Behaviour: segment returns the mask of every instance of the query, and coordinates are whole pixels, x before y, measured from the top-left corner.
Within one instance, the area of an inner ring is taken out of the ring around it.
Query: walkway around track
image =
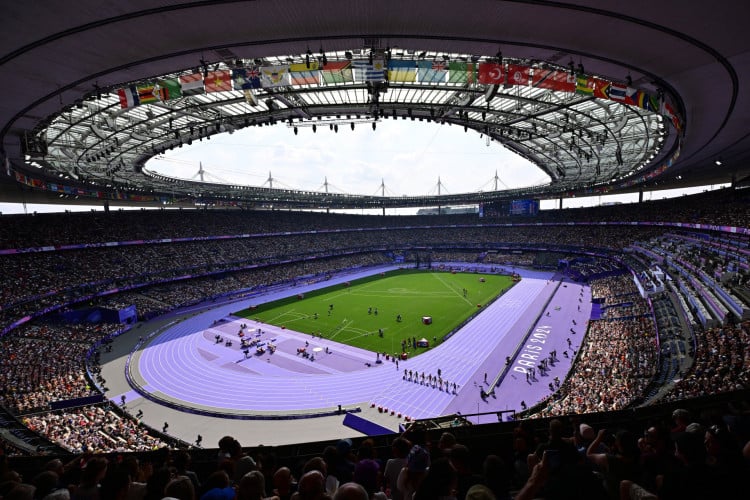
[[[518,371],[512,372],[485,402],[478,396],[487,372],[489,382],[503,369],[506,357],[530,329],[549,325],[555,334],[552,338],[565,342],[564,330],[573,318],[579,323],[581,332],[574,340],[580,342],[589,309],[588,288],[583,302],[585,311],[577,311],[575,305],[582,286],[575,284],[563,287],[553,296],[555,282],[547,282],[552,273],[518,270],[525,278],[439,346],[405,362],[400,362],[398,371],[393,363],[374,364],[373,353],[319,339],[311,340],[310,336],[265,325],[253,325],[245,319],[214,326],[215,319],[232,319],[231,312],[247,306],[330,285],[332,281],[275,291],[267,295],[212,307],[210,311],[190,316],[181,311],[174,315],[183,321],[169,328],[136,359],[144,375],[138,382],[162,396],[184,401],[187,397],[196,407],[244,412],[267,413],[310,411],[326,408],[361,406],[374,420],[382,417],[368,407],[372,403],[414,418],[423,418],[460,412],[464,414],[505,409],[520,409],[521,399],[530,405],[547,395],[547,380],[526,385]],[[254,357],[245,361],[242,354],[210,341],[217,327],[228,336],[236,335],[240,321],[262,329],[264,338],[273,339],[279,346],[274,358]],[[403,368],[435,375],[439,368],[442,378],[450,383],[449,391],[403,380]],[[296,355],[296,347],[305,341],[333,352],[312,362]],[[559,375],[562,380],[569,367],[569,359],[562,359],[560,344],[549,340],[548,351],[558,346],[559,363],[551,369],[550,378]],[[108,396],[115,402],[125,393],[129,405],[140,405],[145,401],[128,389]],[[372,269],[338,278],[337,283],[383,271]],[[532,323],[549,299],[550,317],[542,316],[547,322]],[[455,394],[451,389],[454,382],[459,386]]]

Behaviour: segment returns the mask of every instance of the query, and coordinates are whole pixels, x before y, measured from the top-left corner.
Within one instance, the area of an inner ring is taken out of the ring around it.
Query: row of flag
[[[16,171],[15,176],[16,181],[27,186],[60,194],[66,194],[72,196],[83,196],[102,199],[111,199],[137,201],[152,201],[167,202],[168,198],[156,195],[131,193],[120,191],[109,192],[46,181],[39,178],[32,177]]]
[[[250,105],[258,104],[253,89],[308,85],[322,85],[358,82],[444,83],[529,86],[611,100],[662,114],[669,119],[679,131],[683,123],[672,106],[653,95],[623,84],[582,74],[577,75],[558,69],[533,68],[520,64],[489,62],[398,60],[362,60],[329,61],[323,67],[316,61],[304,63],[208,71],[204,74],[199,72],[153,82],[121,88],[118,92],[121,107],[125,108],[199,94],[237,90],[243,91]]]

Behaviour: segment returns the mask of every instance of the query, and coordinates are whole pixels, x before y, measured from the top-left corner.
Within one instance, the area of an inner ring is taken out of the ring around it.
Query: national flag
[[[298,63],[290,64],[289,67],[290,76],[292,85],[320,85],[319,62],[317,59],[312,59],[307,63]]]
[[[141,84],[136,87],[138,92],[139,100],[140,104],[145,104],[154,103],[158,101],[157,96],[155,92],[155,83],[149,83],[147,84]]]
[[[593,83],[593,94],[595,98],[604,99],[608,99],[608,90],[610,83],[609,81],[593,77],[590,79]]]
[[[611,82],[607,90],[608,99],[629,105],[635,105],[634,96],[637,92],[636,90],[625,85],[618,83]]]
[[[461,61],[454,61],[449,63],[448,67],[449,69],[449,83],[476,83],[477,79],[477,65],[474,63],[469,63]]]
[[[255,88],[260,88],[260,72],[255,66],[250,68],[241,68],[232,70],[232,77],[233,85],[235,90],[245,90]]]
[[[575,77],[568,72],[552,69],[535,68],[532,77],[532,86],[534,87],[566,92],[574,92],[575,88]]]
[[[594,86],[593,79],[585,75],[577,75],[576,80],[575,93],[578,94],[588,96],[593,96]]]
[[[527,66],[515,64],[508,64],[506,79],[508,84],[519,86],[527,86],[529,82],[530,68]]]
[[[636,105],[641,108],[646,110],[653,111],[659,111],[659,105],[657,96],[652,95],[642,91],[637,91],[635,98]]]
[[[416,82],[416,64],[414,60],[401,60],[391,59],[388,63],[388,80],[392,82]]]
[[[286,86],[290,85],[289,65],[276,65],[274,66],[265,66],[260,68],[261,86],[265,88],[274,87]]]
[[[209,71],[204,82],[205,90],[207,93],[227,91],[232,91],[232,82],[231,73],[226,70]]]
[[[479,64],[478,73],[478,80],[480,84],[495,85],[505,83],[505,70],[503,64],[497,63],[484,62]]]
[[[183,75],[179,77],[183,97],[184,96],[199,95],[204,93],[203,77],[201,73],[192,73],[194,74]]]
[[[354,81],[350,61],[346,60],[347,61],[330,61],[322,68],[321,75],[325,84],[334,84]]]
[[[247,103],[251,105],[252,106],[257,106],[258,104],[258,100],[253,90],[249,89],[245,90],[244,91],[244,95]]]
[[[444,82],[448,71],[447,63],[443,61],[429,61],[421,60],[417,62],[417,75],[420,83],[440,83]]]
[[[123,109],[131,108],[140,104],[138,92],[135,86],[128,86],[130,87],[120,88],[117,92],[121,107]]]
[[[177,79],[166,79],[164,80],[159,80],[155,87],[155,94],[160,101],[164,101],[176,99],[182,96],[182,91],[180,83]]]
[[[672,122],[676,130],[681,130],[682,127],[681,122],[679,115],[675,112],[674,108],[667,102],[663,102],[661,108],[661,114],[667,118]]]
[[[313,59],[311,58],[309,63],[294,63],[289,65],[289,72],[303,72],[316,71],[320,69],[319,62],[317,59]]]
[[[320,85],[320,74],[317,70],[315,71],[290,72],[291,82],[292,85]]]
[[[352,62],[352,66],[354,69],[354,77],[356,81],[385,81],[385,72],[386,70],[384,61],[381,59],[373,59],[371,63],[369,60],[356,60]]]

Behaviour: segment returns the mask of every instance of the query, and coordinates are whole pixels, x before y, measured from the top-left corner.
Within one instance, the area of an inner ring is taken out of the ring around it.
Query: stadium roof
[[[6,87],[0,106],[0,140],[13,177],[1,176],[0,201],[72,202],[75,196],[135,202],[217,200],[240,203],[340,207],[412,206],[480,201],[509,196],[554,197],[742,181],[748,175],[748,102],[740,87],[750,67],[744,21],[750,7],[735,2],[709,9],[697,2],[621,3],[602,8],[601,2],[469,1],[354,2],[350,1],[126,1],[111,5],[85,0],[71,4],[56,2],[9,3],[1,8],[6,27],[1,37],[0,75]],[[144,168],[146,160],[165,151],[216,134],[253,126],[323,127],[375,125],[385,118],[430,121],[467,128],[529,159],[553,179],[549,186],[524,190],[429,197],[384,198],[197,183],[163,177]],[[193,75],[202,81],[199,94],[187,96]]]

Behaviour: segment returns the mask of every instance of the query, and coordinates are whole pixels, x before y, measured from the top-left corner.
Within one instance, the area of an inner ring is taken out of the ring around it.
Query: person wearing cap
[[[407,457],[406,466],[402,468],[397,481],[397,487],[404,499],[408,500],[412,499],[414,493],[426,476],[430,463],[430,456],[426,449],[419,445],[414,445],[411,449]]]

